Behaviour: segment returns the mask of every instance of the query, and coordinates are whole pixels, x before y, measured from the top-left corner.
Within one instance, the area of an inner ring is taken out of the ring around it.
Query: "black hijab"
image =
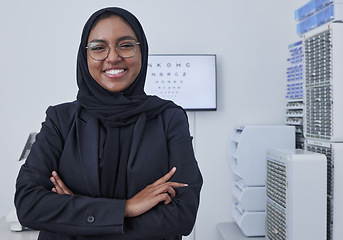
[[[99,10],[92,15],[86,23],[83,30],[77,61],[77,82],[79,89],[77,98],[81,105],[94,116],[109,126],[116,127],[129,125],[137,121],[138,116],[142,113],[145,113],[149,119],[157,115],[169,107],[176,107],[173,103],[169,101],[163,100],[155,96],[147,96],[144,91],[144,87],[146,76],[148,60],[148,44],[142,27],[136,17],[129,12],[120,8],[112,7]],[[132,28],[141,44],[142,65],[139,74],[135,80],[127,89],[122,92],[112,93],[101,87],[92,77],[88,69],[86,48],[89,35],[98,17],[106,13],[111,13],[122,17]]]
[[[135,156],[137,149],[133,150],[131,145],[134,142],[136,146],[144,132],[145,122],[150,119],[155,117],[166,109],[172,107],[177,107],[173,102],[169,101],[163,100],[155,96],[149,96],[145,94],[144,89],[148,60],[148,44],[142,27],[136,17],[126,10],[119,8],[112,7],[99,10],[92,15],[86,23],[83,30],[77,61],[77,82],[79,89],[77,98],[83,108],[98,119],[105,128],[105,133],[103,136],[100,131],[100,146],[99,151],[103,153],[99,165],[101,169],[100,173],[101,193],[103,197],[114,198],[126,198],[127,188],[126,174],[128,159]],[[123,18],[132,28],[141,44],[142,65],[139,74],[133,83],[126,89],[122,92],[110,92],[100,86],[92,77],[88,69],[86,47],[89,35],[92,29],[94,24],[100,16],[107,13],[114,14]]]

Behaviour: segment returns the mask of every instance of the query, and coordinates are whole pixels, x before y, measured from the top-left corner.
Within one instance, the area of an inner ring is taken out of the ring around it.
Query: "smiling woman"
[[[120,92],[122,91],[132,84],[138,75],[141,68],[141,52],[139,48],[137,52],[137,38],[131,27],[119,16],[112,15],[112,16],[99,21],[97,23],[91,32],[88,39],[88,45],[87,49],[89,53],[87,59],[89,70],[91,75],[98,84],[110,92]],[[111,46],[114,46],[115,51],[111,51]],[[113,45],[108,44],[113,42]]]
[[[46,118],[27,159],[19,173],[16,186],[15,203],[19,220],[25,226],[40,230],[39,240],[47,240],[62,239],[67,240],[104,239],[180,240],[182,235],[190,234],[194,225],[198,209],[202,178],[194,155],[187,117],[183,109],[172,102],[144,94],[144,87],[147,69],[148,46],[144,32],[138,20],[128,11],[118,8],[106,8],[98,11],[91,16],[85,25],[81,38],[77,61],[77,81],[79,89],[77,99],[73,102],[48,107]]]

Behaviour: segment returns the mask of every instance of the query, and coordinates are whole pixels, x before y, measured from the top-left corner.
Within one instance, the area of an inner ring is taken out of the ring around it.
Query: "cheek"
[[[136,70],[137,68],[137,72],[136,75],[137,73],[137,77],[140,71],[142,66],[141,62],[139,62],[138,64],[137,62],[137,66]]]
[[[96,79],[96,75],[98,75],[100,70],[99,70],[101,67],[101,61],[95,61],[88,56],[87,59],[88,69],[93,78]]]
[[[132,64],[132,65],[135,70],[135,74],[134,72],[135,77],[135,79],[138,75],[140,71],[142,66],[141,58],[139,55],[139,58],[133,63]]]

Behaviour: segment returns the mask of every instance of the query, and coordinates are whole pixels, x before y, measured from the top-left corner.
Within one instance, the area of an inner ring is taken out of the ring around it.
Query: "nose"
[[[122,59],[117,52],[115,48],[115,46],[109,46],[109,53],[106,59],[105,60],[109,62],[116,62],[121,60]]]

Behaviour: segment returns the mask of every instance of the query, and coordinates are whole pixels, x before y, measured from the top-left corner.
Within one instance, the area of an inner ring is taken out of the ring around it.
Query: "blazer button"
[[[89,223],[93,223],[95,221],[95,217],[93,216],[88,216],[87,220]]]

